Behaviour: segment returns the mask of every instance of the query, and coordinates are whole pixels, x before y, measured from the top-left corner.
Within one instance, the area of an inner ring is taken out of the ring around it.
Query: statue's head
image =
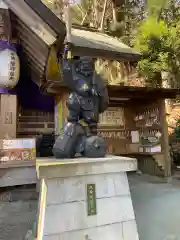
[[[94,71],[94,60],[90,57],[82,56],[84,57],[76,57],[74,58],[75,62],[75,67],[76,71],[85,76],[85,77],[89,77],[89,76],[93,75]]]

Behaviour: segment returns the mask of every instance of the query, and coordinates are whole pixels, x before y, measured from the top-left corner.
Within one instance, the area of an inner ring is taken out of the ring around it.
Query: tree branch
[[[107,4],[108,0],[105,0],[103,9],[101,21],[100,27],[99,31],[100,29],[100,32],[103,32],[104,30],[104,25],[105,15],[107,7]]]
[[[87,12],[86,13],[83,18],[81,22],[81,25],[83,25],[88,15]]]

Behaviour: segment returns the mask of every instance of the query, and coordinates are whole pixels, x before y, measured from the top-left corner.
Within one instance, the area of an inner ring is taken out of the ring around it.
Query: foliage
[[[172,0],[170,0],[168,4],[163,10],[160,14],[160,18],[164,20],[168,26],[176,26],[177,24],[180,20],[180,3],[179,5],[178,1]]]
[[[147,0],[147,10],[148,16],[154,16],[155,18],[159,18],[161,14],[162,11],[167,7],[168,3],[168,1],[166,0]]]
[[[179,81],[180,63],[180,39],[179,14],[177,18],[175,18],[175,12],[177,15],[177,7],[172,7],[172,1],[170,1],[169,5],[164,8],[158,16],[154,13],[141,23],[138,34],[135,40],[135,46],[142,54],[142,60],[138,64],[138,69],[145,78],[146,82],[155,85],[161,85],[161,75],[162,71],[169,72],[175,76],[176,81]]]
[[[139,70],[141,74],[143,74],[147,81],[148,82],[153,83],[154,79],[158,78],[159,77],[159,73],[164,69],[162,68],[166,68],[166,61],[164,62],[161,61],[167,56],[165,56],[163,51],[162,50],[164,46],[164,43],[168,37],[168,29],[163,21],[157,22],[157,20],[153,17],[152,17],[147,20],[144,21],[140,27],[138,36],[135,40],[135,46],[142,54],[142,59],[138,64],[138,70]],[[164,66],[161,65],[163,64]]]

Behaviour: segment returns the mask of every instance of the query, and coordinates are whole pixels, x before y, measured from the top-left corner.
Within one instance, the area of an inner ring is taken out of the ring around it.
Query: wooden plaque
[[[108,110],[101,114],[100,113],[99,126],[107,126],[124,128],[125,124],[124,109],[122,108],[108,108]]]

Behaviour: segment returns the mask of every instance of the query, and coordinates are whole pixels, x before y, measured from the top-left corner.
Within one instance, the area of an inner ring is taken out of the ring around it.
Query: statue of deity
[[[71,158],[79,154],[82,156],[91,158],[104,157],[106,153],[107,149],[107,145],[104,139],[97,135],[97,128],[99,120],[99,114],[105,111],[108,107],[109,101],[107,88],[106,87],[101,76],[96,73],[95,68],[95,60],[89,57],[84,56],[82,57],[72,57],[69,43],[65,47],[62,62],[62,69],[64,82],[69,89],[70,93],[67,101],[67,105],[69,114],[62,130],[62,134],[56,139],[53,149],[53,153],[56,158]],[[87,127],[85,127],[79,122],[82,120],[86,123]]]

